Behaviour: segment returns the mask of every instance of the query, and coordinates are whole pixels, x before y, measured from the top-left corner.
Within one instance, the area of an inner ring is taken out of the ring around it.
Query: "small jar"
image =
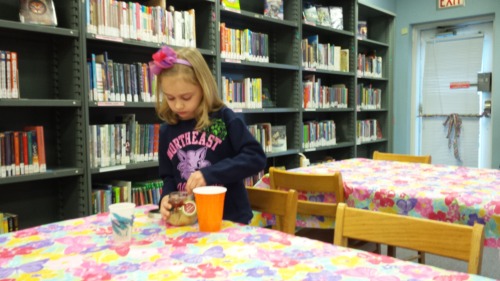
[[[169,204],[173,207],[170,211],[170,216],[167,221],[170,224],[176,226],[181,226],[194,224],[197,220],[196,205],[193,195],[189,195],[186,191],[177,191],[171,192],[168,196],[169,200]]]

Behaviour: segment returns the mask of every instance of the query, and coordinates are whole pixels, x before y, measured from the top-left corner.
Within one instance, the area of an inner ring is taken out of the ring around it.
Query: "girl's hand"
[[[206,186],[206,182],[203,175],[200,171],[197,171],[192,173],[187,181],[186,186],[186,192],[187,190],[188,194],[192,194],[194,188],[204,186]]]
[[[167,195],[161,199],[160,212],[162,219],[166,221],[170,216],[171,214],[169,210],[173,209],[172,208],[171,204],[169,204],[169,195]]]

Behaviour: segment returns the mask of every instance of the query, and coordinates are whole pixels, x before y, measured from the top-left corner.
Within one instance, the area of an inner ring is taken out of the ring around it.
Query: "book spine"
[[[6,52],[2,50],[0,50],[0,98],[7,98],[6,89]]]
[[[5,161],[6,175],[7,177],[12,176],[13,176],[13,167],[10,165],[13,165],[12,160],[12,154],[13,152],[11,138],[12,132],[10,131],[6,131],[5,133],[4,131],[5,139]]]
[[[6,151],[5,146],[6,148],[5,139],[5,134],[2,132],[0,132],[0,177],[4,178],[7,176],[6,171]]]
[[[19,132],[20,131],[13,131],[13,135],[14,151],[14,175],[18,176],[21,175],[20,168],[21,159],[20,152]]]
[[[11,51],[11,82],[12,90],[11,95],[12,93],[12,98],[16,98],[15,99],[19,98],[19,87],[18,68],[18,63],[17,52]]]
[[[12,94],[11,75],[11,53],[10,51],[6,51],[6,98],[12,98]]]
[[[24,128],[24,129],[28,131],[36,131],[36,138],[37,142],[38,154],[39,172],[46,172],[47,169],[46,164],[45,142],[44,131],[44,127],[42,126],[28,126]]]

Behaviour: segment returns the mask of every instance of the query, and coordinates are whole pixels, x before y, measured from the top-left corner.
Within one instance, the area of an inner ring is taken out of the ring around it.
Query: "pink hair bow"
[[[153,74],[158,75],[162,70],[171,68],[175,64],[183,64],[188,66],[192,65],[186,60],[182,59],[178,59],[175,50],[167,46],[164,46],[152,55],[153,60],[150,64],[150,67]]]

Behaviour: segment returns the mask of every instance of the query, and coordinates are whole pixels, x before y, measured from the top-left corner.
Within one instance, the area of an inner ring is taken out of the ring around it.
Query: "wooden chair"
[[[342,176],[340,172],[332,174],[308,174],[292,172],[278,169],[271,167],[269,171],[270,181],[270,187],[274,190],[293,189],[297,191],[329,193],[335,194],[336,202],[344,202],[344,192]],[[298,200],[297,212],[298,214],[330,217],[335,218],[336,214],[337,203],[331,203],[315,202],[304,200]],[[329,240],[333,242],[333,237]]]
[[[341,203],[337,209],[337,213],[334,245],[347,246],[348,239],[356,239],[401,247],[439,255],[464,261],[468,263],[468,273],[479,274],[481,269],[483,245],[484,241],[484,226],[480,224],[469,226],[387,213],[353,208]]]
[[[414,155],[397,154],[391,153],[386,153],[377,151],[373,151],[373,160],[381,160],[394,161],[405,162],[418,163],[422,163],[431,164],[431,156],[429,155],[418,156]]]
[[[375,150],[373,153],[373,160],[379,160],[394,161],[405,162],[418,163],[431,164],[431,155],[425,155],[421,156],[413,155],[400,154],[380,152]],[[425,253],[419,251],[416,256],[406,258],[406,260],[412,260],[417,259],[420,264],[425,264]],[[387,251],[388,255],[395,257],[396,253],[396,248],[388,245]]]
[[[295,231],[297,208],[298,193],[294,189],[286,191],[265,189],[263,188],[246,187],[252,209],[261,212],[271,213],[280,218],[279,223],[275,228],[277,230],[294,235]]]

